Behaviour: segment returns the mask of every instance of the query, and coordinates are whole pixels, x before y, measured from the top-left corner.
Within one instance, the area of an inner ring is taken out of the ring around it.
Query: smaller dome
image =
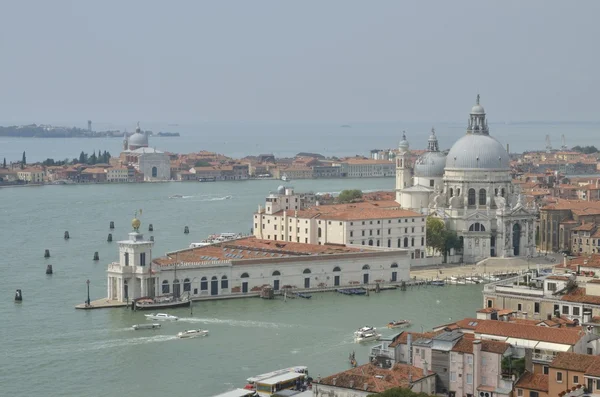
[[[399,144],[399,149],[402,151],[408,151],[409,147],[409,142],[407,141],[406,134],[404,131],[402,139]]]
[[[284,194],[285,192],[285,187],[281,185],[280,185],[277,190],[278,194]]]
[[[141,224],[141,221],[139,219],[135,218],[134,218],[131,223],[134,230],[138,230]]]
[[[446,155],[440,152],[426,152],[415,161],[414,172],[415,177],[442,177],[444,174],[444,170],[446,163]]]
[[[471,114],[485,114],[485,111],[482,105],[477,104],[471,108]]]

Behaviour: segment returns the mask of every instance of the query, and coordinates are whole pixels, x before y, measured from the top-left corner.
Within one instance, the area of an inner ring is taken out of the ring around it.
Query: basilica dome
[[[451,148],[447,156],[445,165],[447,169],[509,169],[510,158],[507,152],[501,143],[491,136],[484,134],[467,134],[458,140]]]
[[[129,137],[128,142],[129,142],[129,146],[137,148],[142,147],[147,147],[148,145],[148,138],[145,134],[141,132],[139,125],[138,126],[135,133]]]
[[[417,177],[441,177],[444,173],[444,169],[446,165],[446,156],[441,152],[427,152],[422,155],[415,161],[414,170],[414,175]]]

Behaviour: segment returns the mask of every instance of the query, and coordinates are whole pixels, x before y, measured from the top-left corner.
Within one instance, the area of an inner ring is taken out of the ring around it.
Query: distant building
[[[126,136],[124,142],[124,149],[120,156],[122,165],[131,165],[139,172],[143,174],[144,181],[163,181],[171,179],[171,165],[169,155],[161,151],[148,147],[148,132],[142,133],[138,124],[135,133],[129,137]]]

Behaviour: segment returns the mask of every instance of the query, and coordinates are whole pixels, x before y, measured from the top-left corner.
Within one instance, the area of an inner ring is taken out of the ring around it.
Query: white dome
[[[405,132],[403,132],[403,136],[402,139],[399,144],[399,149],[404,152],[408,151],[409,147],[409,143],[407,140]]]
[[[479,104],[477,104],[473,106],[471,110],[471,114],[485,114],[485,112],[484,107]]]
[[[415,163],[414,170],[414,175],[417,177],[442,177],[444,173],[444,169],[446,164],[446,155],[440,152],[426,152],[417,159]]]
[[[146,135],[142,133],[141,133],[139,129],[137,129],[135,133],[129,137],[129,144],[130,146],[143,147],[147,147],[148,145],[148,139]]]
[[[453,145],[448,154],[446,160],[446,169],[501,169],[505,170],[509,169],[510,163],[509,155],[501,143],[491,136],[483,134],[467,134],[460,139]]]

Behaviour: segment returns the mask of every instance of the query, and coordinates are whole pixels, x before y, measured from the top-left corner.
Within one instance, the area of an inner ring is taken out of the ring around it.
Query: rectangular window
[[[450,372],[450,381],[452,382],[456,382],[457,376],[456,377],[456,372]]]
[[[539,393],[536,391],[530,391],[529,393],[529,397],[539,397]]]
[[[549,283],[551,282],[547,283],[547,289],[550,291],[556,291],[557,287],[557,284],[555,283]]]
[[[519,397],[523,397],[524,393],[523,394],[523,389],[517,389],[517,396]]]
[[[388,234],[391,234],[391,229],[388,229]]]
[[[353,237],[353,231],[350,231],[350,237]]]
[[[573,382],[574,384],[578,384],[579,383],[579,379],[578,376],[573,376]]]
[[[562,383],[562,372],[558,371],[556,374],[556,381],[560,383]]]
[[[568,315],[569,313],[569,306],[563,306],[562,309],[562,314],[564,315]]]
[[[518,311],[522,311],[522,304],[520,303],[518,304],[517,305],[517,309]]]
[[[473,375],[471,374],[466,374],[466,383],[468,384],[472,384],[473,382]]]
[[[124,255],[124,260],[125,266],[129,266],[129,253],[125,252]]]
[[[140,253],[140,266],[145,266],[146,264],[146,257],[145,253]]]
[[[549,373],[549,367],[547,366],[543,366],[543,373],[544,375],[548,375]]]
[[[578,307],[573,307],[572,310],[572,314],[575,316],[579,316],[580,314],[580,308]]]
[[[539,314],[540,312],[540,303],[538,302],[534,302],[534,313]]]
[[[467,357],[467,363],[469,364],[473,364],[473,357],[474,356],[470,355],[465,356]]]
[[[600,390],[600,379],[597,379],[596,382],[596,390]]]

